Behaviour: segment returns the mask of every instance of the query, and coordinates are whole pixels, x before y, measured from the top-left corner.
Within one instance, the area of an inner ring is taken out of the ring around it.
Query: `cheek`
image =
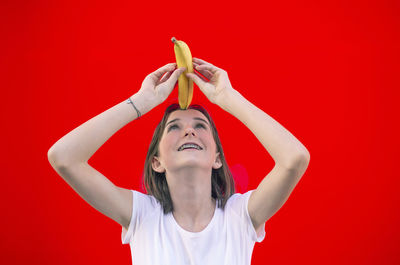
[[[169,134],[171,135],[165,136],[163,137],[160,142],[159,149],[162,155],[163,154],[168,153],[172,148],[173,150],[173,144],[174,142],[173,135]]]
[[[216,143],[212,134],[208,134],[207,136],[208,140],[207,140],[208,142],[208,144],[215,152],[217,147],[216,144]]]

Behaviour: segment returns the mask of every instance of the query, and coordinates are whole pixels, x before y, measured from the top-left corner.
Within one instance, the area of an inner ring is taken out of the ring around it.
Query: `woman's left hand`
[[[232,86],[229,79],[228,75],[226,71],[211,64],[201,59],[193,58],[193,65],[195,69],[208,79],[208,81],[196,73],[187,73],[186,75],[189,79],[193,80],[200,89],[212,103],[222,106],[227,98],[227,96],[235,91]]]

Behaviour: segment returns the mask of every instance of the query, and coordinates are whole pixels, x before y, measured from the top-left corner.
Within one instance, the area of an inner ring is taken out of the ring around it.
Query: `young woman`
[[[90,157],[119,129],[152,109],[167,99],[185,68],[176,69],[176,63],[167,64],[146,77],[139,91],[129,98],[86,122],[63,137],[50,148],[48,155],[50,163],[57,172],[82,198],[99,211],[122,225],[122,244],[130,243],[133,265],[156,264],[230,264],[250,264],[254,244],[263,240],[265,236],[265,222],[281,208],[308,167],[310,156],[306,148],[288,131],[272,118],[248,101],[231,86],[227,72],[201,59],[193,58],[193,66],[203,77],[195,73],[186,75],[192,79],[209,100],[234,116],[247,126],[271,155],[276,165],[261,182],[258,187],[243,194],[235,193],[233,180],[228,167],[214,122],[205,109],[198,105],[192,105],[186,110],[181,110],[178,104],[172,104],[166,110],[154,133],[145,161],[144,178],[147,194],[115,186],[104,176],[88,164]]]

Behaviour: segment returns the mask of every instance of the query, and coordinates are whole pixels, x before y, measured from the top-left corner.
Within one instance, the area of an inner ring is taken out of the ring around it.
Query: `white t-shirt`
[[[236,193],[229,198],[225,206],[225,211],[217,206],[209,224],[201,232],[189,232],[180,227],[171,213],[164,215],[161,204],[152,196],[132,190],[133,196],[133,208],[131,220],[127,231],[123,226],[121,236],[122,244],[130,244],[133,265],[229,265],[250,265],[252,253],[255,242],[261,242],[265,236],[265,223],[257,236],[249,215],[247,206],[250,195],[253,190],[249,191],[244,194]]]

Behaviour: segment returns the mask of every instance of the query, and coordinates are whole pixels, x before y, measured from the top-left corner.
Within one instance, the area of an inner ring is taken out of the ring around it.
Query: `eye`
[[[179,128],[179,126],[175,124],[173,125],[172,125],[169,127],[168,128],[167,132],[168,132],[173,129],[178,128]],[[206,129],[206,126],[204,124],[200,123],[198,123],[197,125],[196,123],[196,128],[199,127],[205,129]]]
[[[179,127],[175,124],[173,125],[172,125],[168,128],[168,132],[173,128],[177,128]]]
[[[199,123],[195,126],[197,127],[201,127],[205,129],[206,127],[201,123]]]

